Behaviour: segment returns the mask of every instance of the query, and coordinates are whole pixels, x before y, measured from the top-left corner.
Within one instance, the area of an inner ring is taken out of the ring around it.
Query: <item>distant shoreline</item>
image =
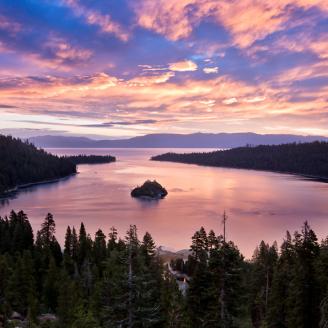
[[[319,176],[311,175],[307,175],[298,173],[279,171],[260,169],[252,169],[248,168],[236,167],[221,166],[205,164],[191,163],[185,163],[180,161],[162,160],[157,160],[149,159],[153,161],[164,162],[168,162],[181,164],[190,165],[194,165],[202,167],[220,168],[227,169],[245,170],[249,171],[268,172],[285,175],[290,175],[305,178],[308,180],[325,183],[328,183],[328,177]]]
[[[151,160],[158,161],[162,161],[186,164],[192,164],[201,166],[259,171],[296,176],[309,180],[328,183],[328,143],[324,142],[313,142],[313,143],[270,145],[264,145],[253,147],[243,147],[235,148],[223,151],[203,152],[186,153],[182,154],[171,152],[151,157]]]

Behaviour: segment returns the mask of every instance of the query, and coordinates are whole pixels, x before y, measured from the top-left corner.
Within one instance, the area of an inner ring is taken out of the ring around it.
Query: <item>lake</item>
[[[149,161],[151,156],[170,151],[167,149],[49,149],[50,152],[61,155],[82,154],[110,154],[117,157],[117,162],[108,164],[90,165],[82,165],[78,167],[79,174],[57,183],[36,186],[21,190],[14,197],[3,202],[0,206],[0,216],[8,215],[11,209],[18,210],[23,209],[28,215],[35,232],[39,227],[48,211],[52,213],[56,221],[56,237],[63,244],[67,224],[79,228],[81,220],[85,223],[88,232],[93,234],[99,227],[107,234],[111,226],[115,226],[123,237],[130,224],[137,224],[140,239],[145,231],[149,231],[158,245],[163,245],[170,249],[179,250],[189,247],[193,233],[203,225],[207,230],[212,229],[217,233],[223,233],[222,214],[225,209],[228,215],[227,228],[227,238],[233,240],[246,257],[250,257],[261,240],[271,243],[275,240],[280,244],[287,229],[293,232],[300,227],[306,219],[321,239],[328,234],[328,184],[307,180],[294,176],[267,172],[209,167],[165,162]],[[130,197],[130,190],[148,179],[156,179],[170,192],[165,199],[157,201],[142,201]],[[197,151],[193,149],[174,149],[175,153]],[[204,148],[198,151],[208,151]]]

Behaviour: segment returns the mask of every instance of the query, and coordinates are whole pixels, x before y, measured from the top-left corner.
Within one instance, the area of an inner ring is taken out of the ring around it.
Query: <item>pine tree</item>
[[[32,228],[29,222],[26,214],[22,210],[16,214],[13,210],[10,215],[9,226],[11,233],[11,249],[12,253],[18,252],[22,252],[25,250],[32,250],[34,241],[33,233]]]
[[[156,256],[156,245],[151,235],[146,231],[141,245],[139,255],[139,261],[141,262],[140,271],[137,277],[137,292],[140,297],[137,297],[138,307],[138,316],[141,324],[145,327],[153,327],[161,322],[161,307],[160,300],[161,296],[162,268],[161,262],[158,256]]]
[[[57,308],[58,303],[58,282],[59,272],[54,259],[52,256],[50,259],[49,265],[44,282],[43,289],[43,297],[42,297],[45,308],[50,312],[54,312]]]
[[[25,251],[23,255],[18,257],[12,267],[12,272],[8,278],[7,282],[7,286],[5,286],[5,296],[8,300],[14,310],[20,313],[25,316],[30,308],[31,311],[35,320],[38,305],[37,302],[36,287],[34,277],[35,273],[34,272],[33,260],[29,251]]]
[[[164,278],[162,286],[161,300],[161,304],[163,321],[163,326],[167,328],[189,328],[190,324],[187,313],[185,301],[179,289],[175,279],[171,274],[171,273],[166,271],[164,274]]]
[[[78,240],[78,246],[77,259],[79,267],[80,268],[86,260],[90,258],[92,246],[92,242],[86,232],[84,225],[82,221],[80,228]]]
[[[118,249],[111,252],[109,257],[106,262],[106,266],[99,288],[99,302],[101,305],[101,310],[100,315],[103,326],[107,328],[126,327],[128,322],[127,318],[128,298],[128,286],[127,282],[128,278],[127,251],[125,250],[119,251]]]
[[[196,232],[192,238],[192,242],[191,249],[193,255],[196,261],[201,260],[201,261],[205,261],[207,260],[208,252],[208,244],[207,235],[205,230],[202,226],[199,231]]]
[[[108,252],[110,252],[115,249],[117,244],[118,234],[117,229],[115,227],[111,227],[110,230],[110,232],[108,236],[109,237],[108,242]]]
[[[154,257],[155,257],[156,251],[156,246],[154,241],[151,235],[147,232],[146,232],[143,238],[141,249],[145,257],[146,264],[149,265]]]
[[[207,238],[208,246],[208,248],[210,251],[218,248],[219,247],[220,239],[220,238],[221,237],[217,238],[214,231],[212,230],[210,230]]]
[[[260,327],[264,321],[266,316],[270,294],[274,269],[278,258],[278,253],[276,243],[271,246],[262,241],[258,248],[255,252],[252,260],[253,264],[252,268],[253,268],[251,285],[252,293],[251,299],[252,299],[251,309],[252,315],[252,320],[254,327]]]
[[[101,273],[102,273],[105,259],[106,259],[107,252],[106,241],[106,237],[104,233],[103,233],[101,229],[97,229],[99,230],[96,232],[94,241],[93,246],[93,257],[95,261],[97,267],[100,272]]]
[[[78,240],[77,234],[75,228],[76,227],[73,227],[72,232],[72,257],[74,261],[77,261],[78,257],[78,247],[79,249]]]
[[[60,319],[60,323],[62,327],[70,327],[75,320],[76,313],[81,305],[82,301],[82,293],[80,293],[80,289],[77,283],[73,280],[70,277],[65,271],[61,271],[60,278],[58,285],[58,301],[57,312]]]
[[[319,326],[320,310],[320,298],[319,283],[315,273],[314,265],[319,255],[319,247],[316,236],[306,221],[300,233],[295,232],[294,241],[296,256],[296,262],[290,287],[290,292],[287,299],[288,310],[287,317],[287,327],[313,328]]]
[[[295,267],[295,250],[292,241],[290,233],[287,231],[285,239],[281,247],[281,253],[274,270],[271,292],[269,299],[269,303],[266,322],[268,327],[277,328],[282,328],[287,327],[287,313],[288,309],[287,304],[287,298],[291,290],[290,285],[293,275],[293,271]]]
[[[66,255],[70,257],[72,257],[72,247],[73,249],[72,240],[72,234],[70,226],[68,226],[66,231],[64,247],[64,255]]]
[[[55,231],[55,222],[51,213],[48,213],[41,226],[40,232],[39,230],[38,233],[38,241],[42,247],[46,248],[50,248],[50,245],[54,238]]]
[[[194,273],[191,280],[187,294],[187,299],[189,314],[191,321],[192,327],[198,328],[199,327],[210,327],[213,325],[214,319],[209,316],[208,313],[211,305],[213,301],[211,290],[211,277],[210,272],[206,263],[202,262],[198,262]]]
[[[64,266],[69,274],[72,275],[74,274],[74,267],[73,252],[73,237],[72,232],[70,226],[68,226],[67,229],[65,237],[64,250],[64,258],[63,256],[64,262]]]

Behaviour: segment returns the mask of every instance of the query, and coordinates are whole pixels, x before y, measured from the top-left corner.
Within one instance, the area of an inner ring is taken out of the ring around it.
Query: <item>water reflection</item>
[[[62,243],[68,223],[77,227],[83,220],[89,232],[94,233],[99,226],[107,234],[111,226],[116,226],[123,235],[130,224],[136,224],[141,232],[150,231],[158,244],[177,249],[189,247],[191,234],[202,225],[207,229],[213,229],[218,233],[222,232],[221,215],[225,209],[228,214],[227,237],[235,241],[246,256],[250,256],[258,243],[263,239],[269,242],[281,241],[287,229],[294,231],[307,219],[321,238],[328,233],[328,185],[312,181],[306,181],[297,177],[266,172],[204,167],[172,163],[151,162],[147,160],[153,155],[168,151],[164,149],[84,149],[52,150],[60,154],[77,154],[81,153],[110,154],[117,156],[118,162],[109,164],[79,166],[79,175],[59,183],[37,186],[20,191],[9,203],[7,199],[0,209],[0,215],[8,214],[12,208],[16,210],[24,209],[31,219],[34,229],[38,229],[44,217],[49,211],[54,214],[57,225],[57,236]],[[166,198],[155,202],[141,201],[130,196],[131,189],[148,179],[156,179],[170,192]]]

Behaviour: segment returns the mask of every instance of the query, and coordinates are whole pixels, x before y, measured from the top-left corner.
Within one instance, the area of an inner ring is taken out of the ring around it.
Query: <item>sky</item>
[[[154,133],[239,132],[307,134],[328,136],[328,0],[111,0],[0,0],[0,131],[22,136],[51,134],[68,135],[82,135],[98,138],[119,138]]]

